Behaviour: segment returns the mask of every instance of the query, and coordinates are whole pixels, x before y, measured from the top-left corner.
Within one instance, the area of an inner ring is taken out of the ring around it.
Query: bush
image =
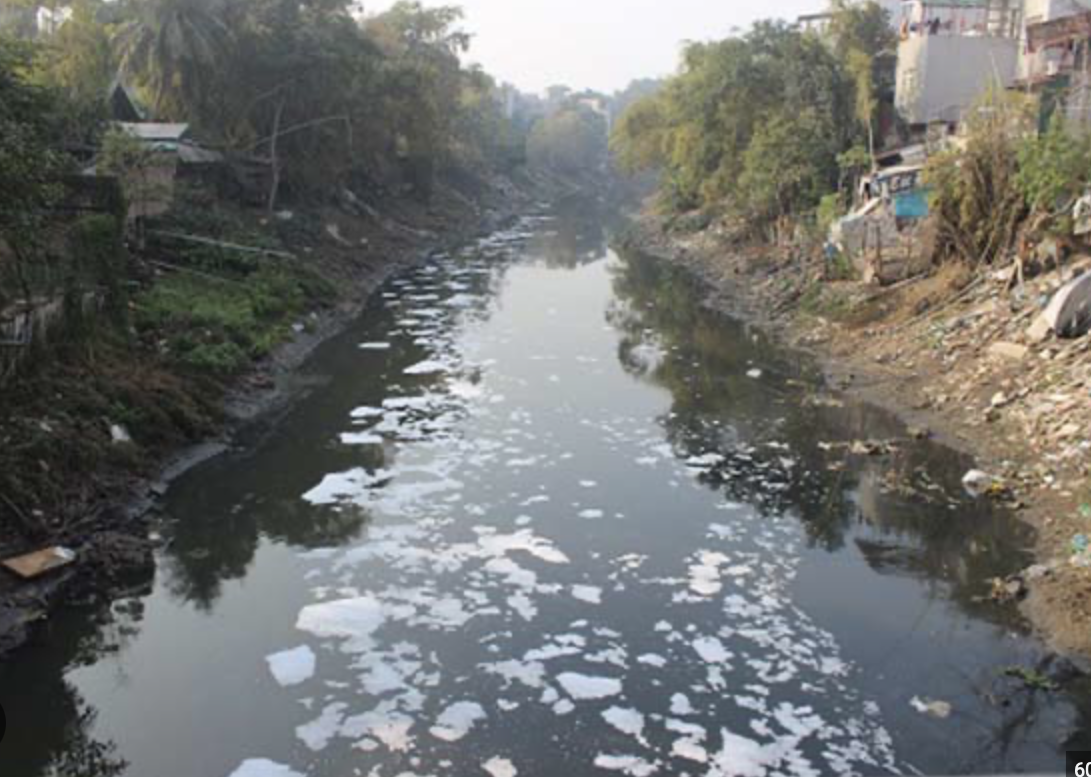
[[[1070,132],[1061,115],[1056,114],[1046,133],[1023,141],[1018,150],[1019,171],[1016,177],[1016,183],[1031,212],[1035,214],[1056,215],[1067,214],[1076,198],[1083,193],[1091,179],[1091,136]]]
[[[941,257],[952,256],[971,264],[991,263],[1005,256],[1013,247],[1020,225],[1026,214],[1026,204],[1017,183],[1019,147],[1033,128],[1030,105],[1026,97],[1017,94],[991,93],[973,109],[967,123],[967,137],[964,149],[937,154],[930,159],[925,172],[925,181],[932,189],[932,210],[936,217],[938,230],[937,249]]]

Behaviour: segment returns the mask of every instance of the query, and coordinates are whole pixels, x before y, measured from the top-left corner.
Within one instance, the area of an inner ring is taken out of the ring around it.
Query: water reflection
[[[965,496],[959,479],[972,462],[948,448],[909,439],[903,425],[877,408],[814,393],[816,381],[809,365],[771,347],[766,339],[702,306],[700,290],[688,273],[635,253],[617,264],[613,279],[617,299],[607,318],[625,334],[619,346],[619,361],[630,373],[671,391],[673,409],[660,420],[679,457],[698,460],[715,450],[723,456],[699,477],[707,485],[770,516],[793,515],[803,524],[812,547],[830,556],[829,565],[850,545],[876,575],[913,581],[926,603],[917,623],[906,622],[907,636],[929,621],[927,628],[960,629],[943,611],[952,604],[973,622],[993,624],[997,640],[1028,631],[1016,608],[991,598],[991,582],[1028,566],[1034,533],[1005,510]],[[982,656],[943,652],[942,642],[936,647],[934,672],[955,677],[945,693],[963,699],[958,716],[967,752],[958,762],[967,770],[1026,768],[1028,751],[1057,749],[1059,732],[1083,741],[1089,720],[1081,708],[1073,716],[1060,710],[1050,694],[1005,675],[1005,665],[989,666]],[[1028,666],[1044,676],[1064,676],[1070,667],[1031,648],[1023,656]],[[886,663],[902,652],[896,643]]]
[[[120,652],[138,636],[143,616],[142,600],[138,596],[118,602],[109,608],[83,611],[81,618],[58,618],[26,649],[34,651],[40,665],[35,672],[22,671],[15,663],[0,664],[0,701],[7,713],[7,732],[0,750],[0,765],[5,765],[4,774],[94,777],[116,777],[126,772],[128,764],[119,754],[115,742],[96,735],[95,728],[99,713],[70,680],[68,673],[93,664],[104,655]],[[40,726],[42,720],[50,720],[50,727]]]
[[[617,265],[614,287],[619,301],[609,320],[625,332],[618,356],[627,369],[672,391],[672,411],[663,421],[669,438],[683,456],[699,456],[711,449],[727,453],[702,479],[734,499],[753,505],[770,514],[795,513],[804,524],[812,544],[832,553],[853,542],[877,573],[910,576],[935,587],[935,595],[955,600],[967,613],[1011,625],[1018,622],[1011,609],[987,602],[988,580],[1024,569],[1033,537],[1030,529],[990,504],[970,500],[961,492],[960,475],[970,462],[948,448],[910,440],[898,421],[876,407],[813,395],[814,375],[791,355],[776,352],[764,338],[702,307],[700,291],[687,273],[638,254]],[[881,441],[890,454],[874,455],[852,445],[860,441]],[[650,350],[663,354],[651,369],[637,355]],[[747,375],[754,364],[763,365],[760,379]],[[775,372],[776,384],[761,380]]]
[[[928,771],[1040,768],[1058,763],[1059,732],[1088,730],[1060,695],[1036,692],[998,671],[1015,662],[1053,673],[1014,611],[987,598],[989,578],[1021,568],[1031,536],[1010,516],[964,498],[958,481],[968,462],[946,449],[910,439],[885,413],[826,394],[808,363],[702,308],[699,291],[687,275],[644,257],[608,253],[609,220],[585,204],[572,202],[555,218],[483,240],[471,251],[425,263],[389,283],[354,330],[326,345],[311,366],[314,395],[274,429],[180,480],[168,498],[159,584],[146,617],[138,606],[117,623],[65,617],[25,672],[0,674],[0,699],[36,728],[17,755],[18,774],[141,774],[222,777],[251,755],[267,756],[313,777],[358,773],[475,773],[488,756],[509,756],[526,777],[558,771],[591,776],[602,757],[640,754],[669,774],[682,771],[675,747],[713,759],[745,742],[756,770],[777,748],[822,766],[869,763],[878,771],[906,762]],[[316,675],[298,686],[282,687],[271,677],[266,658],[304,647],[315,652]],[[486,713],[456,746],[432,725],[453,703],[474,701]],[[625,684],[613,721],[604,721],[594,693],[611,680]],[[914,696],[951,702],[951,719],[935,720],[910,707]],[[870,440],[891,448],[873,456],[853,444]],[[623,728],[637,718],[646,731],[635,738]],[[1072,686],[1077,709],[1090,695]]]

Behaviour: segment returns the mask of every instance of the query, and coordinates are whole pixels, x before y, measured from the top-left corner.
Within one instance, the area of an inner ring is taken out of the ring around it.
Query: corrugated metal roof
[[[189,125],[184,123],[154,123],[148,122],[136,123],[118,122],[117,126],[123,131],[140,139],[153,142],[157,141],[180,142],[189,130]]]

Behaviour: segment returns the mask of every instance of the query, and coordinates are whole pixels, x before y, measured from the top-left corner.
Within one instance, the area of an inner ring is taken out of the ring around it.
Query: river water
[[[1010,516],[964,496],[958,483],[969,462],[940,446],[915,441],[885,412],[826,393],[812,367],[740,325],[703,310],[691,280],[656,261],[609,251],[607,221],[591,208],[576,206],[524,219],[516,228],[417,266],[388,283],[355,327],[320,350],[307,368],[316,388],[275,430],[189,473],[169,492],[162,531],[166,543],[153,586],[117,603],[107,617],[76,611],[55,619],[34,647],[0,670],[0,696],[10,722],[0,758],[3,776],[251,777],[653,775],[818,775],[1063,770],[1063,749],[1087,744],[1087,694],[1045,691],[1004,674],[1012,666],[1048,669],[1014,610],[988,601],[989,579],[1024,567],[1031,536]],[[854,453],[851,442],[896,441],[889,456]]]

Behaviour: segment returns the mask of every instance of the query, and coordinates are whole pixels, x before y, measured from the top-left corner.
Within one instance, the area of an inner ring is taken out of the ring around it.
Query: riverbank
[[[7,520],[0,534],[0,559],[56,545],[73,550],[76,560],[70,566],[28,582],[6,572],[0,576],[0,657],[25,644],[55,608],[67,605],[102,606],[119,594],[149,586],[154,570],[154,507],[171,482],[194,465],[227,449],[239,435],[275,422],[309,387],[295,372],[315,348],[355,320],[380,284],[400,268],[503,226],[557,187],[528,178],[487,181],[470,195],[442,185],[427,206],[409,198],[388,198],[378,208],[354,202],[267,217],[263,213],[233,208],[229,203],[204,203],[258,245],[272,245],[287,258],[265,294],[264,276],[240,281],[220,277],[221,267],[196,269],[160,243],[134,258],[139,286],[130,305],[133,323],[127,336],[104,329],[80,344],[58,342],[5,390],[0,435],[5,443],[5,474],[0,492]],[[202,228],[209,230],[210,215],[194,210]],[[225,337],[215,330],[229,313],[239,319],[224,321]],[[217,360],[226,354],[233,360],[225,370]],[[249,307],[234,313],[240,297]],[[215,314],[203,315],[202,306],[215,307]]]
[[[1018,600],[1032,624],[1055,651],[1086,660],[1091,654],[1091,575],[1082,541],[1091,528],[1091,339],[1033,341],[1026,332],[1047,297],[1076,272],[1091,265],[1091,259],[1078,260],[1034,280],[1015,292],[1007,291],[1009,273],[995,268],[977,276],[952,268],[884,289],[852,281],[831,281],[823,262],[802,251],[739,248],[712,229],[687,232],[669,231],[663,221],[649,216],[641,220],[623,241],[626,246],[687,267],[708,285],[708,306],[767,329],[788,345],[814,354],[827,371],[832,387],[895,411],[919,436],[928,436],[973,455],[991,481],[990,498],[1002,500],[1037,531],[1036,564],[1017,577],[996,583],[996,597]]]

